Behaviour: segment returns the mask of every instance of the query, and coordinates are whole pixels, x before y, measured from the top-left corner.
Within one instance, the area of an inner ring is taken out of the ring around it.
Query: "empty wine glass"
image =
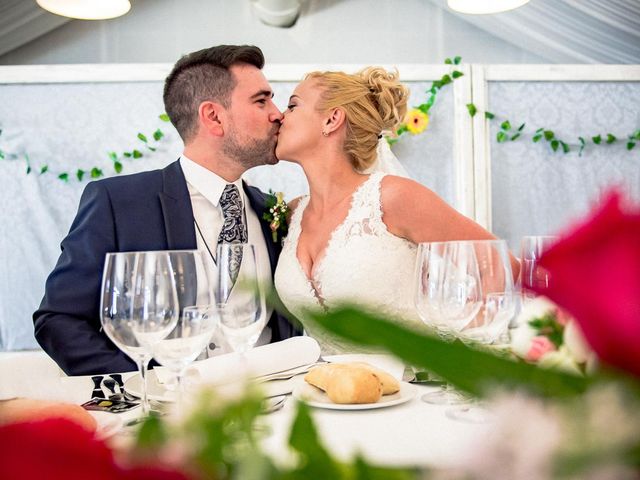
[[[514,295],[514,283],[509,254],[505,240],[493,239],[495,240],[486,240],[468,241],[467,244],[475,253],[478,269],[478,274],[482,292],[481,301],[481,308],[476,315],[460,333],[460,338],[464,341],[471,341],[486,344],[492,344],[505,332],[511,319],[515,313],[516,305]]]
[[[187,368],[199,355],[209,342],[220,321],[220,308],[215,305],[206,305],[204,306],[191,306],[184,308],[182,313],[174,329],[162,340],[153,346],[153,357],[161,364],[172,372],[177,380],[177,390],[180,398],[184,391],[184,375]]]
[[[482,305],[482,293],[475,253],[467,242],[433,242],[420,244],[418,249],[416,271],[416,288],[415,303],[418,313],[425,324],[434,328],[441,338],[452,339],[470,322],[476,317]],[[461,401],[461,397],[445,384],[440,391],[425,394],[421,398],[424,402],[436,404],[455,404]]]
[[[101,323],[105,332],[115,345],[134,360],[138,367],[142,381],[142,404],[143,416],[149,413],[146,378],[147,366],[151,356],[151,349],[154,344],[168,334],[174,327],[178,319],[179,309],[173,270],[166,252],[118,252],[106,254],[101,291]]]
[[[557,241],[558,236],[524,236],[521,240],[521,270],[520,281],[522,288],[523,298],[530,298],[536,295],[530,290],[534,287],[549,287],[550,277],[549,272],[538,264],[541,254]]]
[[[249,244],[219,244],[217,251],[217,263],[215,289],[215,298],[220,309],[220,330],[225,341],[233,351],[244,353],[251,349],[257,341],[266,323],[265,304],[265,296],[260,284],[254,246]]]

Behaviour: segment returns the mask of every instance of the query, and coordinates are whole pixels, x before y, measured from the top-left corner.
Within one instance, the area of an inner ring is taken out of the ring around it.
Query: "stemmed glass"
[[[208,257],[202,251],[194,250],[167,251],[173,269],[180,309],[180,316],[173,330],[163,339],[154,345],[153,356],[158,362],[170,370],[176,376],[178,392],[180,396],[184,389],[183,381],[186,369],[199,355],[210,341],[219,323],[220,316],[215,301],[212,280],[213,274],[209,264]]]
[[[420,244],[417,252],[415,304],[422,321],[432,327],[441,338],[451,340],[468,324],[476,317],[482,305],[482,293],[475,253],[466,242],[432,242]],[[427,403],[442,404],[450,404],[459,403],[461,397],[445,385],[441,390],[423,395],[421,399]]]
[[[520,253],[522,262],[520,279],[522,288],[523,299],[534,295],[530,289],[533,287],[548,287],[550,280],[549,272],[542,268],[538,263],[542,253],[558,240],[558,236],[524,236],[521,240],[521,249]]]
[[[266,315],[265,294],[261,287],[257,266],[255,249],[253,245],[247,244],[230,244],[218,244],[217,253],[217,264],[214,296],[218,305],[221,309],[220,330],[225,341],[233,351],[243,354],[253,347],[260,335],[266,322]],[[236,269],[239,261],[239,269]]]
[[[166,252],[119,252],[106,254],[101,291],[101,323],[105,332],[115,345],[134,360],[138,367],[143,382],[142,393],[142,410],[145,417],[149,412],[147,393],[146,372],[153,345],[166,336],[176,325],[179,314],[178,299],[172,265]]]

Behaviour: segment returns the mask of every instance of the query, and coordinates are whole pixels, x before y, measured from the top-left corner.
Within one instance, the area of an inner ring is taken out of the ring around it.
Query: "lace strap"
[[[369,178],[354,194],[350,215],[353,222],[360,222],[366,219],[369,223],[373,222],[375,223],[382,222],[381,189],[381,181],[387,173],[381,172],[376,172],[371,174]]]
[[[308,194],[300,199],[297,206],[293,212],[291,216],[290,221],[288,228],[288,235],[298,237],[300,233],[301,229],[301,221],[303,213],[307,206],[310,198]]]

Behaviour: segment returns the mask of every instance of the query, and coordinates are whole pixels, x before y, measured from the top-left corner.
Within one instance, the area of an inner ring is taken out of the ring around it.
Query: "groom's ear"
[[[223,136],[224,132],[223,124],[224,114],[224,109],[221,104],[209,101],[205,101],[200,104],[198,111],[198,116],[200,127],[213,136]]]
[[[344,124],[346,120],[346,116],[344,111],[340,108],[335,108],[330,111],[324,122],[324,126],[323,131],[330,133],[337,130]]]

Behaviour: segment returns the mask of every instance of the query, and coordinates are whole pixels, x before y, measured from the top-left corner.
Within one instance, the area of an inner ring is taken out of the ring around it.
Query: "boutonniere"
[[[278,242],[278,232],[282,233],[280,238],[284,238],[287,234],[288,228],[286,217],[290,209],[284,200],[282,192],[274,192],[269,189],[269,195],[267,195],[266,206],[268,210],[264,213],[262,218],[269,222],[269,226],[272,233],[273,242]]]

